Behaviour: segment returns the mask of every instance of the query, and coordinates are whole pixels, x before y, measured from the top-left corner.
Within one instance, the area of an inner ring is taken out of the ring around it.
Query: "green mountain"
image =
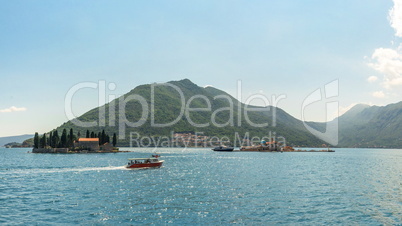
[[[339,117],[339,146],[346,147],[372,147],[395,148],[402,148],[402,102],[396,103],[381,107],[377,106],[359,105],[355,106],[343,115]]]
[[[0,146],[4,146],[6,144],[14,142],[19,143],[21,143],[27,139],[31,138],[35,135],[21,135],[19,136],[14,136],[4,137],[0,137]]]
[[[161,136],[172,136],[172,133],[201,133],[210,137],[215,136],[220,137],[227,136],[232,143],[237,139],[237,145],[248,134],[250,139],[254,136],[261,138],[270,136],[285,137],[287,145],[308,146],[321,146],[324,142],[312,135],[304,128],[303,123],[288,114],[280,108],[247,106],[223,91],[212,87],[201,88],[187,79],[179,81],[173,81],[163,84],[154,84],[140,85],[121,97],[103,106],[91,110],[79,117],[75,123],[69,121],[57,128],[59,135],[64,128],[68,131],[71,127],[76,132],[85,134],[87,130],[97,133],[103,130],[110,135],[114,133],[119,134],[118,146],[130,146],[130,133],[134,133],[136,138],[150,136],[156,137]],[[198,111],[188,111],[181,115],[182,111],[185,107],[203,109]],[[247,118],[244,113],[245,108],[257,108],[261,111],[248,111]],[[95,121],[99,124],[84,128],[84,123]],[[255,124],[269,123],[261,127],[253,126],[249,121]],[[172,122],[171,126],[159,127],[154,124],[168,124]],[[144,142],[152,140],[144,138]],[[194,123],[199,125],[194,127]]]

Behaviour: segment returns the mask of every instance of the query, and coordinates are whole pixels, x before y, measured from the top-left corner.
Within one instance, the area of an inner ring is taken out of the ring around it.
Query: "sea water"
[[[209,149],[150,149],[120,148],[132,152],[109,154],[38,154],[28,153],[29,149],[9,149],[1,148],[0,153],[0,224],[79,224],[102,225],[131,224],[206,224],[210,225],[236,223],[241,224],[289,224],[293,225],[342,224],[359,224],[370,225],[402,223],[402,150],[362,149],[338,149],[333,153],[264,153],[242,152],[214,152]],[[157,152],[165,162],[162,168],[128,170],[122,166],[127,163],[127,158],[148,157]]]

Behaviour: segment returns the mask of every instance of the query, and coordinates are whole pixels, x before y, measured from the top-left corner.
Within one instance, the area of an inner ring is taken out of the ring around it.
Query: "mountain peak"
[[[352,107],[349,111],[361,111],[365,109],[370,107],[370,105],[366,104],[356,104],[356,105]]]
[[[186,78],[178,81],[173,81],[167,82],[175,85],[180,85],[186,87],[200,87],[194,83],[190,80]]]
[[[341,116],[344,118],[349,117],[353,117],[365,110],[365,109],[370,108],[370,105],[364,104],[357,104],[354,106]]]

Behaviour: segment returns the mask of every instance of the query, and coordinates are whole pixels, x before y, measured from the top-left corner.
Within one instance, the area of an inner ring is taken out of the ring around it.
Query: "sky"
[[[238,84],[241,84],[243,102],[252,94],[262,94],[272,101],[272,96],[286,96],[276,105],[296,118],[311,121],[329,121],[338,115],[337,111],[326,112],[326,104],[330,101],[338,102],[340,115],[357,103],[381,106],[402,101],[402,1],[380,0],[323,1],[319,0],[225,1],[214,0],[174,1],[72,1],[40,1],[11,1],[1,0],[0,15],[0,99],[0,137],[47,132],[67,121],[65,100],[70,90],[80,84],[106,84],[106,95],[119,96],[142,84],[165,82],[187,78],[201,87],[209,85],[223,90],[234,96],[238,97]],[[74,94],[71,104],[74,115],[78,116],[99,105],[97,88],[84,88]],[[337,97],[326,99],[324,86],[334,81],[338,82]],[[303,108],[303,102],[319,88],[323,95],[322,100]],[[260,101],[256,100],[253,104],[260,105]]]

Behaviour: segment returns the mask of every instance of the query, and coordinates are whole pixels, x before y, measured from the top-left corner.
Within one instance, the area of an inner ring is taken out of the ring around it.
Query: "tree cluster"
[[[60,137],[57,130],[51,131],[48,136],[45,132],[41,137],[36,131],[34,138],[34,148],[74,148],[74,142],[79,139],[81,135],[79,131],[76,136],[72,128],[71,128],[68,134],[64,128]],[[86,133],[86,138],[99,138],[99,146],[106,143],[110,143],[110,138],[108,134],[106,134],[104,130],[97,134],[93,132],[90,133],[88,129]],[[113,135],[112,142],[113,146],[116,146],[117,142],[117,137],[115,132]]]
[[[99,138],[99,145],[105,144],[106,143],[110,143],[110,137],[108,134],[107,135],[103,129],[102,132],[96,133],[92,131],[91,133],[88,129],[86,132],[86,138]],[[117,142],[117,138],[116,133],[114,133],[112,139],[112,143],[114,147],[116,146]]]

